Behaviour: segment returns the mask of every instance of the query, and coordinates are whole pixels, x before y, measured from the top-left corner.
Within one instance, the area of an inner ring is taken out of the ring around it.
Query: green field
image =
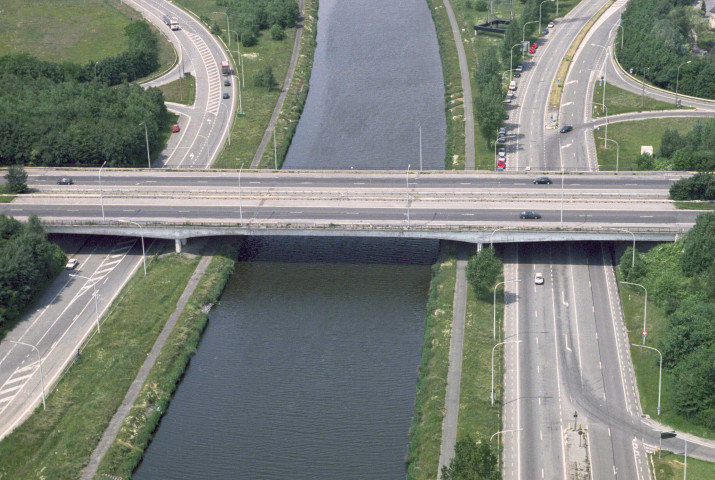
[[[195,95],[195,78],[189,74],[180,79],[158,87],[163,93],[165,101],[188,105],[192,105],[194,103]]]
[[[682,118],[658,119],[651,119],[636,121],[612,123],[608,125],[608,139],[618,143],[618,171],[625,171],[638,170],[636,163],[637,158],[640,154],[641,146],[652,146],[656,155],[660,147],[661,138],[666,128],[674,128],[684,135],[698,119],[681,117]],[[608,141],[608,150],[604,148],[605,127],[593,131],[596,146],[599,169],[602,171],[607,170],[616,170],[616,157],[617,149],[615,143]]]
[[[662,451],[660,457],[656,454],[651,455],[655,469],[655,478],[658,480],[679,480],[684,478],[685,463],[683,455],[677,455],[667,451]],[[687,480],[712,480],[715,476],[715,464],[688,457],[687,462]]]
[[[605,90],[605,105],[609,116],[632,112],[653,111],[676,109],[674,102],[664,102],[630,92],[607,83]],[[597,106],[593,111],[593,118],[605,117],[604,112],[602,108],[604,87],[597,84],[594,88],[593,99],[593,104]]]
[[[124,28],[131,20],[114,6],[120,2],[111,2],[99,0],[4,0],[0,5],[0,54],[15,53],[29,53],[43,60],[55,62],[69,61],[81,64],[118,54],[127,48]]]

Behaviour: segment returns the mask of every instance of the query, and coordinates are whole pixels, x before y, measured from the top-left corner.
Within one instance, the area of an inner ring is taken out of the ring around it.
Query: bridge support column
[[[175,249],[176,253],[181,253],[182,249],[182,245],[186,245],[186,239],[175,239]]]
[[[482,248],[482,243],[477,243],[477,253],[481,252]]]

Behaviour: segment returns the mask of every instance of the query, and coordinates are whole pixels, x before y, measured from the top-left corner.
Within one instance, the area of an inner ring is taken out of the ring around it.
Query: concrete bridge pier
[[[176,253],[181,253],[183,244],[184,245],[186,245],[187,241],[187,239],[186,238],[183,238],[179,239],[175,239],[175,249]]]

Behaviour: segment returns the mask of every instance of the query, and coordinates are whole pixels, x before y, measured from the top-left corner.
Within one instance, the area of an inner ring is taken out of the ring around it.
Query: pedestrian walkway
[[[167,340],[195,289],[213,258],[219,242],[210,242],[204,255],[197,266],[178,302],[176,308],[167,321],[121,404],[110,421],[102,436],[99,443],[92,454],[88,464],[80,478],[84,480],[91,480],[97,471],[101,461],[116,437],[124,420],[128,414]]]
[[[453,316],[449,355],[449,363],[445,399],[445,413],[443,419],[439,464],[438,478],[441,478],[442,466],[448,466],[454,456],[457,433],[462,365],[464,329],[465,325],[467,292],[466,269],[469,253],[469,246],[463,244],[458,253],[454,293]]]

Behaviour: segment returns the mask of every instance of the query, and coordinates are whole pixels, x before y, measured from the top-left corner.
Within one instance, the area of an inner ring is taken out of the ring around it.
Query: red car
[[[531,46],[532,49],[537,49],[538,47],[537,43],[535,41]]]
[[[497,163],[497,168],[499,168],[504,169],[506,165],[505,161],[503,159],[499,159]]]
[[[531,55],[535,54],[535,51],[537,51],[533,48],[532,47],[529,51],[529,54],[533,54]]]
[[[174,124],[172,128],[172,132],[175,133],[176,133],[180,131],[180,128],[178,124]]]

